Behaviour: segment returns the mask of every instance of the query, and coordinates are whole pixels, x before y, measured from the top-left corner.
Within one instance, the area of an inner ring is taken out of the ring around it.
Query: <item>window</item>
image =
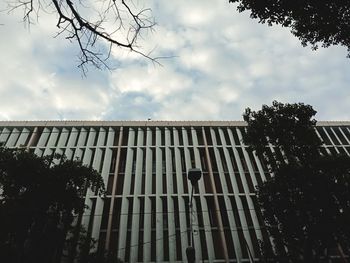
[[[211,136],[210,129],[209,127],[205,127],[205,136],[207,143],[208,146],[212,146],[213,144]]]
[[[201,129],[197,128],[196,130],[195,128],[195,132],[197,136],[198,144],[199,145],[204,145],[203,134]]]
[[[212,130],[214,130],[216,139],[217,145],[222,145],[222,144],[219,131],[216,127],[215,129]]]
[[[104,198],[103,212],[101,224],[101,230],[106,230],[107,228],[109,217],[110,206],[111,200],[110,198],[106,198],[105,200]]]

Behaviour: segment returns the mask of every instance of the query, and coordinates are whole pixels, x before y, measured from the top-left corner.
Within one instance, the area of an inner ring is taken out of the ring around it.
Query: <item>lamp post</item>
[[[190,230],[191,235],[190,240],[190,245],[186,250],[186,254],[188,262],[189,263],[194,263],[195,261],[195,251],[193,239],[194,239],[193,234],[193,229],[192,214],[193,198],[194,188],[197,184],[198,180],[201,178],[202,174],[201,170],[197,168],[191,168],[193,169],[189,169],[187,176],[188,176],[188,180],[190,181],[192,186],[190,200],[189,204]]]

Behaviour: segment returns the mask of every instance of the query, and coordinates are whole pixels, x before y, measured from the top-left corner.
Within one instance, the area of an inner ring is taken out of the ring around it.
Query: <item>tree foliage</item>
[[[261,110],[256,112],[247,107],[242,118],[248,123],[248,128],[244,138],[245,142],[250,145],[273,166],[282,164],[280,156],[276,156],[276,152],[272,157],[272,153],[267,146],[271,146],[281,150],[291,163],[300,162],[307,164],[309,160],[319,155],[318,147],[321,145],[321,141],[315,132],[316,120],[312,118],[316,113],[312,106],[301,103],[293,104],[284,104],[273,100],[272,106],[263,105]]]
[[[328,1],[310,0],[295,1],[285,0],[231,0],[228,2],[238,3],[237,11],[242,12],[247,10],[251,11],[251,18],[258,19],[260,23],[267,23],[268,25],[279,24],[285,27],[289,27],[294,35],[300,39],[303,46],[310,44],[313,49],[317,49],[320,43],[323,47],[328,47],[332,45],[340,45],[345,46],[348,50],[348,58],[350,55],[350,1],[346,0],[332,0]]]
[[[79,66],[84,72],[87,70],[87,65],[92,65],[98,68],[110,68],[108,61],[110,57],[112,47],[117,47],[134,52],[154,62],[158,63],[156,58],[152,58],[150,54],[144,52],[137,44],[138,39],[154,27],[155,23],[153,19],[151,9],[147,8],[138,8],[131,0],[115,0],[111,1],[107,0],[97,1],[92,0],[86,1],[62,0],[17,0],[9,2],[8,12],[19,9],[23,10],[23,21],[30,25],[39,19],[42,12],[56,16],[57,20],[58,35],[64,34],[65,38],[76,43],[80,51],[78,57],[80,61]]]
[[[342,250],[350,248],[350,228],[348,224],[350,217],[350,156],[339,155],[333,156],[322,156],[320,152],[321,142],[315,131],[316,120],[312,119],[316,112],[309,105],[299,104],[284,104],[274,101],[272,106],[263,105],[262,110],[255,112],[247,108],[244,117],[248,124],[247,131],[244,137],[244,142],[261,155],[265,156],[264,161],[270,164],[270,171],[274,176],[257,188],[258,201],[261,206],[266,226],[270,234],[274,239],[274,245],[277,255],[283,258],[288,258],[295,262],[319,262],[321,257],[328,257],[331,250],[342,257]],[[275,153],[272,152],[268,144],[274,149]]]
[[[350,208],[349,204],[350,198],[350,161],[348,157],[343,156],[339,157],[333,157],[321,158],[308,167],[287,165],[277,170],[273,178],[258,188],[258,198],[259,202],[263,208],[263,215],[267,226],[270,232],[277,242],[275,244],[279,255],[285,254],[282,250],[284,246],[288,248],[288,255],[294,262],[298,262],[302,261],[307,262],[319,262],[320,257],[324,255],[326,250],[337,249],[339,245],[344,248],[349,248],[350,228],[348,223],[350,219]]]
[[[34,154],[24,150],[16,150],[0,147],[0,212],[1,216],[0,233],[0,243],[2,258],[6,258],[5,262],[28,263],[44,263],[57,262],[63,249],[67,234],[71,230],[71,226],[75,216],[81,214],[84,210],[84,196],[86,189],[90,187],[98,194],[104,194],[104,185],[102,177],[94,170],[75,160],[71,161],[59,156],[38,157]]]

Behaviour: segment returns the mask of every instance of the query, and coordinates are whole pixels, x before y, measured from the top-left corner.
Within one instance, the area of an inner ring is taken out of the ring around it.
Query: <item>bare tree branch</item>
[[[110,65],[108,62],[111,57],[112,48],[116,46],[122,49],[128,50],[140,55],[156,64],[160,64],[157,58],[152,57],[150,53],[147,53],[138,47],[137,42],[141,36],[154,28],[155,24],[152,14],[152,9],[146,8],[137,11],[131,0],[105,0],[85,2],[81,0],[15,0],[9,3],[8,11],[11,12],[16,9],[23,9],[23,21],[28,25],[32,24],[33,15],[39,18],[39,10],[43,10],[49,13],[53,13],[58,15],[56,26],[60,29],[56,36],[65,34],[67,39],[78,44],[80,51],[78,57],[80,61],[79,66],[85,75],[87,69],[87,65],[91,65],[99,69],[110,69]]]

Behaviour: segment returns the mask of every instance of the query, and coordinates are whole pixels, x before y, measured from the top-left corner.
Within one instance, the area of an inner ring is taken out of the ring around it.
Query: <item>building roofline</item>
[[[145,126],[198,126],[246,126],[246,123],[243,121],[152,121],[154,120],[146,121],[97,121],[75,120],[66,120],[62,121],[58,120],[45,120],[43,121],[0,121],[0,126],[9,126],[7,127],[24,126],[30,127],[37,126],[56,126],[60,127],[69,126],[89,126],[87,127],[96,126],[134,126],[136,127]],[[316,126],[350,126],[350,121],[318,121]]]

